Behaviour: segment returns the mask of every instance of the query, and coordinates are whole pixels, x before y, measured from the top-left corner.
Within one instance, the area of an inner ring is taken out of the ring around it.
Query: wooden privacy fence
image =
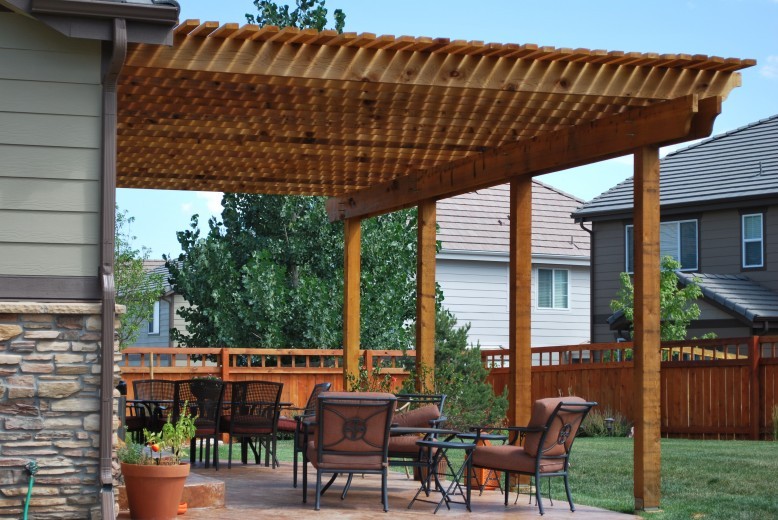
[[[662,434],[671,437],[726,439],[763,439],[771,436],[773,411],[778,404],[778,336],[666,342],[662,347],[661,386]],[[214,374],[226,381],[261,379],[284,383],[282,400],[303,406],[314,385],[326,381],[331,382],[334,390],[343,390],[342,350],[310,349],[127,348],[121,352],[121,377],[128,383],[128,397],[132,398],[132,381],[151,377],[165,379],[186,379],[197,375]],[[533,348],[532,390],[534,398],[575,394],[600,403],[599,410],[609,413],[619,413],[629,420],[634,420],[632,342]],[[413,353],[406,357],[401,351],[361,350],[364,365],[369,371],[378,366],[381,373],[394,376],[393,389],[397,390],[408,375],[404,367],[413,362]],[[482,351],[483,362],[490,370],[489,380],[498,395],[502,392],[508,379],[509,359],[507,350]]]
[[[771,437],[774,408],[778,405],[778,336],[666,342],[662,345],[661,380],[661,434],[670,437],[729,439],[762,439]],[[533,347],[532,391],[534,397],[576,394],[598,402],[600,411],[611,414],[619,413],[629,420],[634,420],[632,342],[555,347]],[[508,375],[508,353],[502,350],[481,352],[485,365],[490,368],[490,381],[497,392],[506,386]]]
[[[317,383],[332,382],[332,391],[343,391],[343,358],[341,349],[260,349],[238,348],[200,348],[132,347],[121,350],[120,373],[127,386],[129,399],[133,398],[133,381],[151,378],[177,380],[206,375],[215,375],[226,381],[239,381],[259,379],[284,383],[281,401],[290,402],[296,407],[304,407],[312,390]],[[381,374],[390,374],[394,377],[393,390],[399,389],[408,374],[407,370],[400,368],[400,359],[413,360],[400,351],[378,350],[362,350],[361,354],[364,367],[380,367]]]

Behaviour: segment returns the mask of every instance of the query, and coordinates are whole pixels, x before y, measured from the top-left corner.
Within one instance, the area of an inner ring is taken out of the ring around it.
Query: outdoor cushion
[[[277,431],[282,432],[295,432],[296,428],[296,420],[292,418],[284,417],[283,416],[278,419]]]
[[[430,421],[436,420],[440,418],[440,413],[438,407],[434,403],[405,412],[395,414],[393,420],[393,424],[400,427],[431,427]]]
[[[546,424],[553,411],[561,402],[578,403],[585,403],[586,401],[579,397],[570,396],[566,397],[548,398],[536,400],[533,405],[531,417],[528,427],[543,428]],[[544,455],[561,455],[565,453],[565,445],[557,443],[562,422],[560,421],[554,421],[546,437],[545,446],[548,451],[544,451]],[[529,456],[534,457],[538,454],[540,439],[543,432],[534,432],[526,435],[523,445],[526,452]],[[570,443],[576,434],[579,424],[575,424],[573,429],[569,434]],[[560,412],[560,417],[564,419],[567,414]]]
[[[488,467],[496,470],[529,473],[534,473],[535,470],[536,458],[530,455],[521,447],[510,445],[501,445],[497,446],[480,446],[473,452],[472,465],[478,467]],[[555,459],[553,460],[543,460],[540,465],[541,473],[561,471],[565,468],[561,459]]]

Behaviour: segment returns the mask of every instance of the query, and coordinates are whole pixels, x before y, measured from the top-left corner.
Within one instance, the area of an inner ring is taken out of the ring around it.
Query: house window
[[[159,324],[160,310],[159,301],[154,302],[152,315],[150,317],[148,323],[148,334],[159,334]]]
[[[538,285],[538,299],[537,304],[538,308],[561,309],[565,309],[569,308],[569,274],[568,270],[560,269],[538,269],[537,273]]]
[[[697,220],[662,222],[660,226],[660,257],[669,256],[681,263],[681,271],[696,271],[698,267],[698,238]],[[626,254],[626,270],[630,273],[634,271],[634,250],[633,225],[627,225],[626,230],[626,238],[625,242]]]
[[[764,266],[763,257],[764,246],[763,235],[763,216],[760,212],[756,214],[746,214],[742,215],[742,264],[743,268],[755,268]]]

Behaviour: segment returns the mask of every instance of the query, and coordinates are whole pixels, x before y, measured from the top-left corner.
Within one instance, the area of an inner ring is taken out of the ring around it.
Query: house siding
[[[100,79],[101,51],[99,42],[67,38],[24,17],[10,13],[0,13],[0,108],[0,220],[6,224],[0,232],[0,241],[4,254],[0,256],[0,275],[96,276],[99,261],[100,197],[101,92]]]
[[[778,291],[778,237],[778,205],[729,209],[705,212],[699,215],[699,250],[700,272],[711,274],[723,274],[742,273],[758,283],[774,291]],[[597,261],[592,263],[593,305],[592,320],[593,342],[613,341],[615,337],[605,320],[612,312],[608,304],[615,297],[619,288],[618,277],[625,267],[624,248],[624,221],[597,221],[592,224],[596,238],[593,242],[593,255]],[[764,215],[764,231],[765,267],[760,269],[741,269],[741,214],[761,210]],[[749,327],[712,305],[699,301],[701,316],[695,326],[688,330],[689,337],[699,337],[711,331],[721,337],[734,337],[751,334]],[[662,220],[675,220],[674,216]]]
[[[141,326],[140,333],[137,340],[133,345],[139,347],[166,347],[171,346],[169,330],[170,328],[170,307],[168,301],[161,298],[159,308],[159,334],[148,334],[148,321],[144,321]]]
[[[610,303],[616,296],[620,287],[619,278],[620,273],[624,271],[626,261],[624,243],[625,239],[624,228],[625,224],[620,221],[611,221],[607,222],[596,222],[593,227],[596,238],[592,241],[593,247],[593,257],[597,260],[591,264],[592,288],[593,294],[592,303],[592,342],[609,342],[614,340],[614,332],[610,330],[606,320],[612,313]]]
[[[470,323],[469,343],[480,344],[481,348],[508,348],[509,343],[508,286],[508,260],[491,262],[444,259],[438,258],[436,266],[436,278],[444,296],[443,306],[455,315],[460,326]],[[588,327],[590,299],[588,267],[539,264],[533,265],[532,280],[532,346],[577,344],[589,341]],[[570,272],[569,309],[537,309],[537,268],[566,269]],[[560,327],[561,322],[565,322],[565,327]]]

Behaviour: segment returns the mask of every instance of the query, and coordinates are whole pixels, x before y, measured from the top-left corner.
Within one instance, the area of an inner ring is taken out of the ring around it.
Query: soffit
[[[578,127],[628,110],[694,94],[701,98],[725,96],[740,83],[737,71],[756,62],[731,58],[558,48],[416,37],[401,37],[229,24],[186,20],[175,29],[173,47],[131,43],[119,86],[118,187],[337,196],[391,182],[401,177],[430,171],[457,161],[478,160],[479,155],[519,141],[527,141],[555,131]]]

